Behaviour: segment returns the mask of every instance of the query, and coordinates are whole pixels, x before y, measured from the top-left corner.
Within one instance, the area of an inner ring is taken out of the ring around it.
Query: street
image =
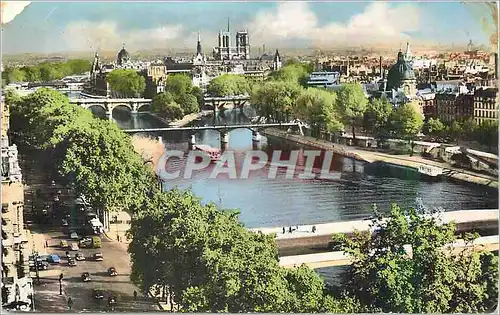
[[[157,309],[154,301],[144,298],[137,287],[130,282],[130,263],[125,244],[110,241],[103,237],[102,248],[98,249],[82,249],[78,251],[84,255],[86,259],[82,261],[77,261],[77,266],[72,267],[67,265],[66,250],[59,247],[59,242],[65,238],[71,244],[70,240],[60,232],[47,233],[49,246],[46,250],[47,254],[58,254],[62,261],[58,264],[51,264],[48,270],[40,271],[41,285],[35,287],[35,306],[37,311],[50,312],[68,310],[66,300],[70,297],[73,301],[73,311],[109,311],[107,300],[109,296],[115,296],[117,303],[114,311],[153,311]],[[59,277],[60,273],[64,274],[62,282],[64,294],[66,298],[63,302],[54,303],[50,302],[58,299],[54,297],[59,295]],[[100,300],[93,299],[92,289],[99,289],[103,291],[104,299]],[[98,252],[103,253],[104,261],[96,261],[90,260],[91,255]],[[113,277],[108,276],[107,272],[109,267],[115,267],[118,275]],[[83,272],[88,272],[91,278],[90,282],[83,282],[81,276]],[[138,299],[134,301],[133,294],[134,290],[138,292]],[[73,257],[77,251],[68,251]],[[36,279],[36,273],[32,271],[32,276]]]
[[[70,189],[52,182],[51,163],[50,158],[33,155],[24,155],[21,164],[25,181],[25,196],[24,219],[25,227],[32,231],[31,249],[33,253],[37,252],[40,256],[52,254],[58,255],[61,259],[60,264],[49,264],[48,270],[39,271],[40,284],[36,284],[36,271],[31,272],[35,285],[35,311],[40,312],[69,312],[68,302],[69,297],[73,301],[72,312],[95,312],[110,311],[108,304],[108,297],[114,296],[117,302],[114,310],[120,312],[131,311],[153,311],[158,309],[156,302],[144,296],[136,286],[130,281],[130,260],[127,251],[127,244],[108,239],[105,235],[101,235],[102,243],[102,248],[92,249],[82,248],[77,251],[60,248],[60,242],[65,239],[70,246],[73,242],[68,235],[63,233],[62,218],[67,219],[69,226],[78,227],[85,219],[85,212],[78,211],[74,204],[75,197]],[[68,266],[66,251],[70,252],[73,258],[78,251],[83,254],[85,260],[76,262],[76,266]],[[104,299],[96,300],[92,295],[92,289],[99,289],[103,291]],[[103,254],[103,261],[88,260],[93,254],[98,252]],[[107,272],[109,267],[115,267],[118,275],[113,277],[108,276]],[[89,272],[91,278],[91,282],[83,282],[81,276],[85,272]],[[59,276],[63,273],[62,287],[63,295],[59,295]],[[137,300],[134,300],[133,292],[137,291]]]

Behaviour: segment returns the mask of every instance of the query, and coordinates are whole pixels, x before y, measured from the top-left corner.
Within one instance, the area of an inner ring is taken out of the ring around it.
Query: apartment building
[[[474,119],[476,123],[480,124],[486,121],[498,121],[499,113],[498,115],[499,105],[499,97],[498,88],[494,87],[477,87],[474,93]]]
[[[8,123],[9,111],[2,98],[1,104],[2,120],[1,143],[1,175],[2,187],[1,232],[2,236],[1,241],[1,264],[2,280],[1,287],[2,307],[4,307],[15,304],[19,306],[24,306],[24,309],[32,309],[33,285],[29,272],[29,265],[28,261],[30,252],[28,244],[27,232],[24,228],[23,212],[24,208],[24,186],[22,182],[22,176],[18,161],[18,153],[16,145],[10,145],[7,132],[9,127]]]

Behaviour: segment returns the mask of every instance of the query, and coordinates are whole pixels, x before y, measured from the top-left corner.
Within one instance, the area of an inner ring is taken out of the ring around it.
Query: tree
[[[197,100],[199,108],[200,108],[203,106],[204,102],[204,94],[200,87],[194,86],[193,87],[191,91],[191,94],[195,96]]]
[[[192,81],[190,77],[184,74],[175,74],[173,75],[169,75],[166,80],[165,85],[165,91],[170,92],[176,101],[177,101],[180,96],[186,94],[190,94],[193,88]]]
[[[309,88],[302,91],[293,105],[292,112],[295,117],[316,124],[325,128],[331,132],[337,132],[343,129],[343,125],[340,121],[337,108],[336,107],[336,94],[330,91],[314,88]]]
[[[480,144],[487,145],[491,151],[492,147],[498,145],[498,121],[485,121],[478,125],[475,131],[476,137],[475,137]]]
[[[356,83],[357,84],[344,84],[337,94],[338,107],[343,116],[343,123],[352,127],[353,140],[355,140],[355,128],[363,117],[368,101],[361,85]]]
[[[416,110],[414,105],[410,103],[406,103],[408,104],[401,105],[398,109],[394,111],[393,116],[393,125],[397,134],[402,135],[402,137],[410,142],[411,149],[411,154],[413,154],[413,142],[422,129],[423,123],[423,118],[421,114]]]
[[[110,86],[113,91],[119,94],[123,97],[128,97],[132,98],[139,97],[143,94],[146,86],[144,77],[140,76],[135,70],[131,69],[115,69],[107,75],[106,79]]]
[[[293,104],[301,91],[301,87],[295,82],[290,81],[286,82],[282,81],[271,81],[264,84],[254,86],[251,95],[251,103],[259,115],[272,119],[282,121],[291,113]]]
[[[6,79],[7,83],[17,83],[24,82],[26,78],[25,72],[18,68],[9,68],[11,69],[6,69]]]
[[[342,276],[343,284],[347,295],[355,297],[365,307],[374,312],[427,313],[442,313],[485,312],[491,311],[496,307],[498,292],[498,259],[490,253],[464,250],[457,254],[451,249],[444,249],[445,245],[452,243],[456,240],[454,223],[441,224],[434,214],[425,216],[412,209],[402,209],[394,204],[389,214],[385,215],[375,211],[376,216],[372,228],[378,232],[357,232],[349,238],[342,234],[335,236],[336,241],[341,240],[341,248],[352,256],[353,262]],[[475,236],[465,238],[470,242]]]
[[[196,98],[193,94],[181,94],[176,101],[178,103],[184,114],[188,114],[195,113],[200,111],[200,108],[198,102]]]
[[[36,66],[26,67],[26,66],[19,69],[25,73],[25,77],[26,81],[31,82],[37,82],[41,81],[41,76],[40,69]]]
[[[442,136],[444,131],[446,130],[446,126],[438,119],[430,118],[427,122],[426,124],[429,134],[436,136]]]
[[[375,98],[370,101],[363,116],[363,128],[368,132],[377,137],[380,141],[386,138],[390,132],[389,119],[393,109],[391,103],[384,97],[380,98]]]
[[[242,76],[233,74],[224,74],[210,81],[207,91],[209,95],[219,97],[231,96],[244,95],[249,93],[251,89],[249,84],[246,78]]]
[[[283,67],[277,71],[272,72],[270,76],[272,80],[292,82],[297,83],[304,85],[307,80],[307,78],[312,71],[308,64],[296,63],[292,63]]]
[[[165,112],[167,106],[171,105],[173,104],[178,105],[175,101],[171,93],[167,92],[156,94],[152,101],[151,107],[151,111],[160,114],[160,115]]]

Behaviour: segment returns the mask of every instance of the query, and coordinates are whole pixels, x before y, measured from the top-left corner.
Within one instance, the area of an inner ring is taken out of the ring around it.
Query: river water
[[[419,180],[417,173],[398,170],[387,172],[378,168],[368,167],[361,162],[335,155],[330,169],[340,177],[334,180],[313,180],[288,179],[284,176],[286,171],[278,169],[278,176],[274,179],[267,178],[267,170],[256,171],[249,179],[209,178],[212,166],[200,172],[195,172],[191,179],[178,178],[164,183],[164,189],[176,187],[189,188],[205,202],[213,202],[227,209],[239,209],[241,221],[248,227],[290,226],[348,220],[362,219],[372,215],[371,207],[375,202],[379,210],[388,210],[391,203],[414,206],[416,198],[420,196],[427,207],[442,207],[447,211],[456,210],[498,208],[498,190],[485,187],[448,181],[430,182]],[[113,118],[121,128],[143,128],[164,127],[163,123],[146,113],[131,116],[128,111],[116,109]],[[228,150],[236,151],[236,165],[243,160],[245,152],[253,148],[251,131],[246,129],[237,129],[230,132]],[[153,135],[162,137],[167,149],[188,151],[189,132],[159,132]],[[290,150],[304,148],[279,139],[263,137],[258,147],[269,153],[279,150],[283,150],[282,160]],[[196,133],[197,144],[207,144],[213,147],[220,147],[219,131],[207,130]],[[216,124],[236,124],[245,120],[237,111],[227,110],[225,119],[218,117]],[[204,119],[197,124],[214,124],[213,116]],[[181,167],[183,161],[181,160],[169,164],[173,169]],[[245,116],[252,117],[251,109],[246,109]]]

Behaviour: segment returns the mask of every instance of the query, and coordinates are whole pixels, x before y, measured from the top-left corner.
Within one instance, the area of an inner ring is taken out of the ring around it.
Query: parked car
[[[78,251],[79,249],[78,243],[72,243],[71,246],[71,250],[74,251]]]
[[[77,254],[76,252],[75,259],[75,260],[80,261],[85,260],[85,258],[83,254],[79,252]]]
[[[98,261],[103,261],[103,257],[102,253],[94,253],[92,256],[93,260]]]
[[[50,267],[49,266],[48,262],[44,261],[37,261],[37,268],[34,261],[30,261],[29,266],[30,266],[30,270],[35,271],[36,271],[38,267],[38,270],[46,270]]]
[[[116,267],[110,267],[108,270],[108,275],[111,276],[117,276],[117,272],[115,268]]]
[[[52,263],[60,263],[60,257],[58,255],[52,254],[53,255],[49,255],[47,259],[47,262]]]
[[[104,298],[103,291],[98,289],[93,289],[92,294],[94,298],[95,299],[99,299],[99,300]]]
[[[68,248],[69,246],[68,242],[66,240],[62,240],[60,243],[60,247],[63,248]]]
[[[89,273],[87,272],[83,272],[85,273],[82,273],[81,277],[83,282],[87,282],[91,281],[91,278]]]
[[[87,237],[83,238],[83,239],[79,241],[79,246],[82,248],[88,248],[92,247],[92,238]]]
[[[77,264],[75,260],[76,259],[70,258],[68,260],[68,266],[72,267],[77,266]]]

